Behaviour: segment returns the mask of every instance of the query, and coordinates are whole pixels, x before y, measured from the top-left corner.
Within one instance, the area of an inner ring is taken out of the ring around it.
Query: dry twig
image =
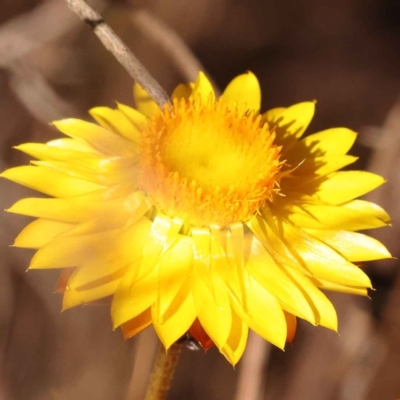
[[[66,0],[69,7],[74,13],[90,27],[102,43],[114,56],[136,82],[140,84],[149,94],[160,107],[169,101],[169,97],[158,83],[148,72],[134,55],[110,27],[105,22],[101,15],[94,10],[83,0]]]

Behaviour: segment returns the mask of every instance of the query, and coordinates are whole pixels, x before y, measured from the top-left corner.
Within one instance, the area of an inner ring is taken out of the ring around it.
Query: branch
[[[149,94],[160,107],[170,100],[167,94],[158,83],[148,72],[140,62],[116,34],[105,22],[100,14],[95,11],[83,0],[65,0],[72,11],[91,28],[102,43],[114,56],[136,82],[140,84]]]

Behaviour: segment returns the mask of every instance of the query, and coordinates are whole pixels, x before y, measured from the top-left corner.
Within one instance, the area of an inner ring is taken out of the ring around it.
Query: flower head
[[[8,169],[2,176],[46,194],[53,198],[27,198],[19,201],[7,211],[37,217],[15,240],[15,246],[38,249],[28,268],[64,268],[59,285],[64,294],[63,309],[113,296],[111,311],[114,328],[121,326],[125,336],[129,338],[152,324],[166,348],[189,331],[207,348],[211,339],[233,365],[239,360],[245,348],[249,328],[280,348],[293,337],[297,317],[337,331],[337,319],[334,307],[320,289],[366,295],[371,281],[355,263],[391,257],[382,243],[355,231],[386,226],[390,218],[378,205],[355,199],[385,182],[380,176],[364,171],[337,171],[357,160],[347,154],[357,134],[345,128],[333,128],[301,138],[314,114],[315,102],[306,102],[260,114],[260,89],[256,77],[251,72],[234,78],[219,100],[202,72],[195,83],[177,86],[172,96],[173,102],[160,109],[137,84],[134,90],[137,109],[119,104],[116,110],[98,106],[90,112],[99,124],[72,119],[53,122],[57,129],[68,136],[45,144],[29,143],[16,147],[37,159],[32,165]]]

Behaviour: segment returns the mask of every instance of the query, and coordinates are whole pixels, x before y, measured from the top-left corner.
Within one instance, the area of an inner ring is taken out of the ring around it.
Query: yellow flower
[[[260,86],[252,72],[238,76],[227,87],[220,99],[216,99],[210,83],[201,72],[195,84],[177,86],[172,96],[173,102],[161,110],[137,84],[134,89],[137,109],[119,104],[117,109],[98,107],[89,111],[99,125],[75,119],[53,122],[57,129],[69,137],[55,140],[46,144],[28,143],[16,147],[41,161],[4,171],[2,176],[53,197],[21,199],[7,211],[38,218],[24,229],[16,239],[15,246],[38,249],[28,268],[66,268],[60,284],[65,287],[63,309],[112,296],[112,319],[114,328],[121,326],[127,338],[152,325],[167,349],[193,326],[203,330],[232,364],[237,363],[245,348],[249,328],[282,349],[288,334],[292,337],[297,317],[337,331],[337,317],[334,307],[320,289],[365,295],[372,284],[365,273],[354,263],[391,257],[382,243],[355,231],[386,226],[390,218],[378,205],[357,198],[384,183],[383,178],[366,171],[337,171],[357,160],[347,154],[357,135],[347,128],[333,128],[301,138],[314,114],[315,102],[306,102],[260,114]]]

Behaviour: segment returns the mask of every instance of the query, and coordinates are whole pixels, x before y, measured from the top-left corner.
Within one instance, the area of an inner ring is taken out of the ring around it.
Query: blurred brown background
[[[259,77],[263,91],[263,109],[289,105],[299,101],[318,99],[317,113],[309,132],[336,126],[347,126],[361,133],[352,154],[362,156],[357,166],[383,174],[390,182],[368,198],[385,207],[392,216],[394,226],[373,233],[386,243],[393,254],[399,258],[400,180],[400,2],[396,0],[195,0],[133,0],[104,2],[90,1],[168,91],[184,79],[169,55],[134,21],[138,9],[145,9],[172,27],[189,45],[221,89],[237,74],[251,69]],[[52,293],[58,277],[57,271],[25,271],[30,255],[28,251],[7,247],[28,220],[22,217],[0,213],[0,350],[0,399],[25,400],[140,400],[155,340],[150,331],[138,338],[124,342],[119,331],[112,332],[108,307],[90,306],[74,309],[60,315],[61,297]],[[13,145],[29,141],[49,141],[58,135],[46,122],[69,116],[86,117],[86,109],[96,105],[114,105],[115,100],[131,104],[132,80],[88,29],[67,8],[62,0],[2,0],[0,7],[0,169],[27,162],[28,158],[11,149]],[[263,384],[256,397],[242,397],[235,400],[393,400],[400,397],[400,282],[397,276],[398,262],[393,260],[366,266],[377,291],[371,294],[371,300],[339,294],[330,295],[338,310],[340,336],[323,328],[315,328],[301,322],[293,345],[284,352],[266,346],[261,376]],[[233,400],[243,362],[234,369],[213,349],[206,353],[185,351],[169,399]],[[0,209],[6,208],[18,199],[34,193],[9,182],[0,181]],[[134,356],[138,351],[140,357],[133,374]]]

